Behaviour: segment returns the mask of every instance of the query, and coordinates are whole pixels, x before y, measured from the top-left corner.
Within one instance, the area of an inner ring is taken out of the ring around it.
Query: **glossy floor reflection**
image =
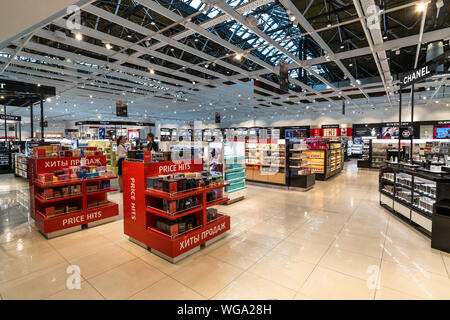
[[[358,171],[354,162],[350,162],[343,173],[326,182],[318,181],[313,190],[303,193],[250,185],[246,200],[218,208],[231,216],[232,228],[226,238],[174,265],[165,261],[131,242],[123,234],[123,223],[120,217],[115,222],[50,240],[45,239],[28,219],[26,182],[18,178],[0,176],[0,293],[2,299],[319,299],[450,299],[450,255],[430,249],[430,240],[379,206],[378,199],[378,173],[373,171]],[[66,289],[67,268],[70,264],[81,267],[81,290]],[[120,203],[122,194],[114,192],[109,198]]]

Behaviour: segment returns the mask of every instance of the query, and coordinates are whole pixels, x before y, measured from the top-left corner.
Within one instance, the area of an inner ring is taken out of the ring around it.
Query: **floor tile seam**
[[[419,268],[411,264],[399,263],[395,261],[392,261],[384,259],[383,258],[382,262],[397,265],[408,268],[413,269],[413,270],[422,274],[427,273],[429,273],[433,275],[442,277],[447,278],[450,282],[450,279],[448,278],[447,271],[445,274],[436,272],[437,271],[431,271],[427,268],[428,269],[423,268]]]
[[[418,298],[422,300],[438,300],[435,298],[431,298],[429,297],[425,298],[420,296],[420,297],[410,293],[410,291],[406,291],[406,288],[405,291],[400,290],[396,288],[393,288],[390,283],[388,283],[383,286],[384,287],[391,290],[404,294],[413,296]]]
[[[99,294],[100,294],[101,298],[102,296],[104,300],[109,300],[93,285],[89,280],[89,279],[84,280]]]
[[[202,294],[200,293],[189,285],[185,284],[180,281],[176,279],[171,275],[167,276],[169,277],[176,281],[192,290],[208,300],[213,300],[214,298],[215,297],[223,291],[232,283],[240,277],[247,271],[240,268],[234,266],[230,264],[225,262],[227,264],[231,266],[240,271],[237,275],[233,277],[231,281],[230,281],[226,284],[215,294],[211,296],[211,298],[206,297]]]
[[[333,244],[336,239],[335,237],[335,240],[334,240],[330,243],[328,247],[323,253],[317,262],[315,266],[311,272],[305,280],[301,287],[297,291],[294,297],[299,294],[307,282],[310,278],[312,274],[316,271],[319,266],[319,265],[323,258],[330,249],[331,248]],[[341,231],[342,233],[342,230]]]
[[[299,289],[297,290],[293,289],[282,284],[276,282],[263,276],[262,276],[251,271],[245,271],[248,273],[252,275],[262,279],[270,282],[277,285],[295,292],[294,297],[296,296]],[[302,288],[305,283],[307,279],[314,270],[314,267],[313,270],[310,271],[306,279],[303,281],[302,282],[299,288]]]
[[[397,289],[392,288],[387,286],[383,286],[383,287],[396,292],[396,293],[408,295],[416,298],[422,300],[427,300],[422,297],[414,295],[409,292],[408,293],[406,292],[401,291]],[[382,290],[381,283],[380,285],[380,289],[376,289],[375,292],[376,290],[376,294],[377,292]],[[375,296],[376,298],[376,295]]]
[[[130,300],[130,299],[138,294],[143,291],[151,287],[152,286],[157,284],[163,280],[169,277],[168,275],[164,274],[165,276],[151,284],[150,284],[144,288],[139,290],[128,297],[127,297],[122,300]]]
[[[196,293],[207,300],[212,300],[206,297],[202,294],[193,288],[185,284],[184,284],[178,280],[174,278],[170,275],[168,275],[168,277],[180,284],[188,288]],[[239,277],[241,274],[243,273],[239,274]],[[236,278],[233,280],[234,281]]]
[[[440,255],[442,259],[443,263],[447,273],[447,275],[449,278],[450,280],[450,275],[449,268],[448,268],[446,263],[445,262],[443,254],[441,253]]]
[[[391,219],[390,215],[388,218],[388,220],[386,226],[385,234],[382,249],[381,257],[379,265],[379,274],[377,280],[377,287],[379,286],[381,289],[381,279],[382,275],[381,271],[384,254],[386,246],[387,236],[387,232],[388,232]],[[375,300],[376,298],[376,294],[378,290],[377,288],[374,293],[374,295],[373,299]]]
[[[245,272],[247,272],[249,268],[250,268],[256,264],[260,261],[266,256],[275,248],[282,242],[286,240],[284,239],[280,239],[273,247],[268,249],[260,258],[255,261],[252,261],[252,264],[246,268],[242,268],[237,266],[235,266],[223,260],[220,257],[210,256],[221,261],[234,267],[242,270]],[[267,249],[268,248],[263,245],[261,245],[258,243],[255,245],[263,249]]]
[[[213,300],[216,297],[228,287],[231,283],[235,281],[246,273],[258,278],[263,279],[261,280],[267,281],[275,285],[277,285],[294,292],[296,291],[292,289],[280,284],[273,281],[260,276],[247,270],[245,272],[244,270],[241,274],[228,284],[215,295],[209,300]],[[295,297],[296,293],[292,296]]]
[[[44,268],[39,268],[39,269],[29,273],[25,275],[20,276],[13,279],[8,280],[1,282],[0,281],[0,286],[4,286],[8,284],[13,282],[18,281],[20,282],[22,279],[30,276],[37,273],[41,272],[46,269],[48,269],[48,267],[42,267]],[[55,268],[61,267],[68,264],[65,262],[61,262],[57,264],[52,266],[51,268],[57,269]],[[7,288],[6,290],[8,290]],[[1,295],[1,291],[0,293]]]
[[[413,265],[409,265],[404,263],[399,263],[395,261],[388,260],[384,258],[384,254],[386,250],[386,243],[388,235],[386,230],[385,243],[383,247],[382,260],[380,266],[380,271],[382,262],[384,262],[401,265],[407,267],[409,267],[419,272],[428,272],[436,275],[443,276],[445,275],[443,275],[434,271],[426,270],[422,268],[423,269],[420,269]],[[442,262],[446,271],[447,278],[450,280],[450,276],[448,272],[447,267],[443,259],[442,254],[440,254],[441,258],[442,258]],[[389,225],[392,217],[393,218],[392,216],[389,220]]]
[[[82,275],[82,276],[86,281],[90,279],[92,279],[104,273],[111,271],[111,270],[122,266],[128,263],[130,263],[140,258],[128,253],[133,257],[130,260],[116,264],[112,266],[110,266],[106,269],[101,272],[95,274],[88,277]],[[77,258],[76,260],[84,258],[88,256],[84,256],[80,258]],[[71,263],[69,264],[73,265],[75,264]],[[82,274],[82,270],[80,270],[81,272]]]
[[[94,284],[89,281],[94,279],[98,277],[105,273],[128,263],[130,263],[139,259],[138,257],[134,257],[136,258],[129,261],[116,266],[106,271],[105,269],[105,271],[98,274],[89,278],[85,278],[85,281],[93,287],[105,300],[110,300],[101,293]],[[125,300],[129,298],[130,297],[123,299]],[[160,279],[161,281],[164,277],[161,279]],[[156,267],[153,268],[157,269]],[[149,264],[147,263],[146,263],[147,265]],[[143,262],[145,262],[144,260]],[[159,272],[159,269],[158,270]]]

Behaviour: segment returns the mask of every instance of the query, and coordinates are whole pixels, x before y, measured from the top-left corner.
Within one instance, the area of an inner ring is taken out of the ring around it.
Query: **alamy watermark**
[[[366,11],[367,15],[367,27],[371,30],[377,29],[381,29],[380,20],[380,14],[379,16],[380,9],[378,6],[374,5],[369,5],[371,6],[368,6]]]
[[[72,5],[67,8],[67,14],[69,14],[70,15],[66,21],[66,25],[67,29],[72,30],[80,30],[81,28],[81,12],[80,7],[75,5]]]
[[[71,265],[67,267],[66,272],[69,275],[66,281],[66,288],[70,290],[80,290],[81,288],[81,270],[79,266],[75,265]]]

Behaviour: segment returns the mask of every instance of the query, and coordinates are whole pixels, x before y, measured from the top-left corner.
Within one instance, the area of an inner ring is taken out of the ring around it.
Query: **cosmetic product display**
[[[302,191],[306,191],[310,189],[314,186],[315,182],[315,175],[312,168],[308,166],[307,156],[308,146],[305,140],[301,140],[293,138],[287,142],[288,150],[288,184],[290,189],[298,189]]]
[[[48,239],[63,234],[80,230],[84,228],[111,221],[118,213],[118,204],[107,200],[107,193],[118,189],[111,188],[111,180],[118,178],[107,169],[105,156],[91,156],[93,157],[30,158],[29,162],[30,174],[30,206],[31,216],[35,221],[37,227]],[[97,150],[91,149],[87,153],[97,154]],[[68,156],[74,153],[63,153]]]
[[[247,195],[246,178],[245,151],[245,141],[228,141],[224,143],[224,177],[225,181],[230,185],[225,188],[226,196],[230,199],[229,203],[238,201],[243,199]]]
[[[435,223],[439,220],[442,224],[441,217],[444,216],[448,218],[450,211],[450,173],[434,173],[428,170],[423,170],[419,167],[413,167],[408,164],[400,164],[388,163],[380,169],[380,204],[391,211],[401,216],[408,222],[433,238],[433,234],[438,230],[439,234],[443,230],[441,225],[435,229]]]
[[[319,180],[326,180],[329,178],[342,171],[344,163],[343,158],[343,149],[340,142],[331,141],[327,139],[317,138],[312,138],[304,140],[307,145],[308,150],[302,151],[302,162],[305,167],[310,169],[315,174],[315,178]]]
[[[229,200],[224,193],[224,188],[228,186],[224,181],[222,176],[214,176],[208,171],[203,170],[204,166],[203,162],[197,159],[180,162],[154,162],[124,161],[124,169],[127,173],[124,177],[124,232],[133,241],[151,249],[151,252],[173,263],[200,249],[200,245],[216,240],[225,232],[230,229],[230,217],[210,209],[217,205],[225,203]]]
[[[247,167],[246,176],[247,180],[284,185],[286,184],[286,140],[282,139],[260,139],[253,143],[246,143],[246,163]]]

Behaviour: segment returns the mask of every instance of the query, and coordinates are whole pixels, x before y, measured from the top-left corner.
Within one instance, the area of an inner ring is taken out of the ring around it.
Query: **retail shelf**
[[[174,193],[169,193],[161,191],[149,189],[145,190],[145,194],[148,195],[158,197],[164,199],[171,200],[175,200],[195,195],[200,194],[206,191],[209,191],[217,189],[224,187],[229,186],[229,184],[217,184],[219,185],[215,185],[204,188],[200,188],[190,191]]]
[[[247,187],[245,186],[240,188],[239,188],[228,191],[226,191],[228,194],[236,192],[247,189]]]
[[[34,184],[39,187],[42,188],[51,188],[64,186],[76,184],[80,184],[84,181],[88,181],[86,180],[79,179],[75,180],[71,180],[58,182],[44,183],[43,182],[34,180]]]
[[[223,198],[214,200],[206,203],[206,206],[207,208],[210,207],[224,203],[229,201],[230,199],[225,197]]]
[[[87,195],[94,195],[106,193],[111,192],[118,191],[118,189],[116,188],[107,188],[109,189],[104,189],[91,192],[87,192]]]
[[[228,173],[231,172],[238,172],[244,170],[246,170],[246,167],[240,167],[238,168],[228,169],[224,171]]]
[[[46,199],[41,196],[42,195],[36,194],[35,197],[39,202],[44,203],[49,203],[56,202],[64,200],[65,201],[69,200],[83,197],[83,194],[80,194],[68,196],[59,197]]]
[[[167,219],[173,220],[178,219],[187,215],[198,212],[202,210],[202,205],[198,205],[196,206],[185,210],[170,214],[163,210],[156,208],[152,207],[148,207],[146,208],[146,212],[154,214]]]

